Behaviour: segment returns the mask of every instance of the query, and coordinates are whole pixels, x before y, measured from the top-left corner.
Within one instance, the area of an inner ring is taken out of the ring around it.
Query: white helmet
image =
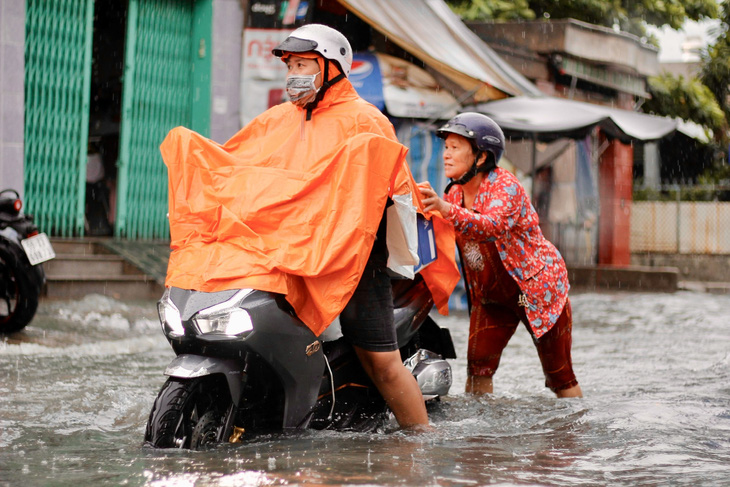
[[[326,58],[337,63],[345,76],[349,76],[353,58],[352,48],[346,37],[338,31],[330,27],[320,24],[308,24],[294,30],[284,41],[274,48],[272,52],[276,57],[280,57],[286,52],[297,53],[314,51]]]

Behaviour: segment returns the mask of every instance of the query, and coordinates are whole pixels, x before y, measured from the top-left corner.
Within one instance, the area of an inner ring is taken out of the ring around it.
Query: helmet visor
[[[458,122],[454,123],[452,120],[444,125],[436,131],[436,135],[444,140],[450,132],[464,137],[468,139],[474,139],[475,135],[473,131],[469,129],[464,125]]]
[[[281,57],[286,52],[298,53],[312,51],[319,45],[316,41],[297,38],[290,36],[272,50],[272,53],[277,57]]]

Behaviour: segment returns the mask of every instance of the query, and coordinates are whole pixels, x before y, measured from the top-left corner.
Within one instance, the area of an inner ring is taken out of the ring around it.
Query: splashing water
[[[376,434],[317,431],[263,437],[244,445],[224,445],[206,452],[157,451],[142,447],[143,430],[153,401],[165,378],[161,372],[174,355],[160,331],[153,302],[123,303],[101,296],[90,296],[80,301],[43,302],[34,322],[24,331],[0,342],[0,485],[148,485],[153,486],[388,485],[723,485],[730,476],[730,355],[729,296],[684,292],[673,294],[579,294],[571,297],[574,313],[573,362],[585,399],[558,400],[545,388],[539,361],[527,331],[520,327],[507,348],[495,379],[495,394],[478,399],[464,394],[468,321],[467,316],[433,317],[452,332],[459,358],[450,362],[455,373],[451,395],[428,409],[435,432],[415,435],[397,431],[392,423]]]

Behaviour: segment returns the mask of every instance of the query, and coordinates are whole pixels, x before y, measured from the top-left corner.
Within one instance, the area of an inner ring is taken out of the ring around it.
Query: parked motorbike
[[[383,425],[388,416],[386,403],[364,371],[353,349],[343,338],[337,320],[318,338],[301,322],[283,296],[268,292],[246,289],[209,293],[172,288],[167,288],[157,306],[163,331],[177,356],[164,371],[168,378],[155,400],[146,428],[145,442],[152,447],[198,449],[221,443],[248,441],[262,434],[300,430],[305,428],[364,431],[372,431]],[[417,275],[415,280],[393,280],[394,314],[400,351],[405,364],[417,380],[425,401],[435,401],[448,392],[452,382],[451,367],[445,359],[456,357],[449,331],[438,326],[429,315],[434,302],[423,280]]]
[[[42,263],[56,256],[46,234],[40,233],[31,215],[22,214],[22,202],[17,191],[10,189],[0,191],[0,333],[5,334],[16,332],[25,327],[33,318],[37,309],[39,297],[45,282],[45,276]]]

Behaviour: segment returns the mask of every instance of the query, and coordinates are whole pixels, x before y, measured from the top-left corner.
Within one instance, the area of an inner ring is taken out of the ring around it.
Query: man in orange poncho
[[[340,32],[322,25],[312,24],[297,29],[272,52],[287,64],[287,92],[291,101],[265,111],[222,146],[182,127],[172,130],[160,148],[170,176],[171,253],[166,285],[209,292],[239,288],[252,288],[285,294],[298,316],[317,336],[340,314],[343,335],[351,342],[362,364],[389,405],[401,427],[428,427],[428,419],[418,384],[402,364],[394,329],[392,292],[386,268],[385,208],[390,196],[412,195],[412,204],[422,209],[416,185],[405,162],[406,148],[397,142],[393,127],[379,110],[359,97],[347,78],[353,60],[350,44]],[[439,258],[421,272],[441,313],[447,311],[448,297],[459,278],[454,261],[453,229],[440,218],[434,218]]]

